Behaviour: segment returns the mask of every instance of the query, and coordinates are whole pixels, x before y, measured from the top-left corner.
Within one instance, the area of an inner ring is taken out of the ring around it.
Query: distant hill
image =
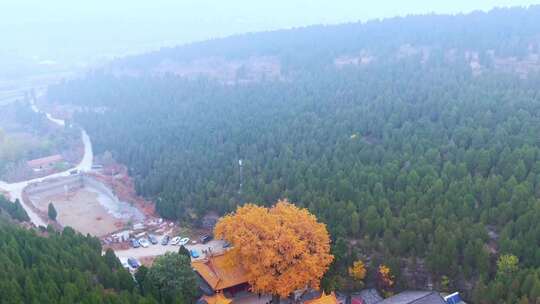
[[[268,75],[268,69],[278,70],[286,75],[301,69],[349,64],[385,62],[408,57],[421,57],[425,60],[447,61],[466,60],[476,68],[480,67],[512,65],[514,59],[516,65],[530,63],[530,55],[534,55],[533,61],[537,71],[540,63],[538,56],[540,52],[540,26],[537,21],[540,17],[540,5],[527,8],[495,9],[489,12],[476,12],[465,15],[435,15],[400,17],[389,19],[329,26],[313,26],[302,28],[240,35],[163,49],[155,52],[119,59],[111,65],[110,70],[116,73],[139,74],[143,72],[160,73],[170,72],[190,76],[204,75],[219,78],[216,74],[225,71],[241,78],[246,69]],[[226,77],[228,81],[234,78]]]

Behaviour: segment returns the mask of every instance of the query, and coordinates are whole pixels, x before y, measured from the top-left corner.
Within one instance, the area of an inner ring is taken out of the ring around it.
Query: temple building
[[[199,285],[204,295],[196,304],[212,304],[257,303],[267,303],[271,300],[271,295],[260,295],[251,293],[246,273],[243,267],[229,260],[224,252],[219,254],[209,255],[203,259],[192,261],[192,266],[199,278]],[[312,291],[304,293],[294,301],[287,299],[283,299],[281,303],[329,304],[339,304],[334,293],[328,295],[318,291]]]

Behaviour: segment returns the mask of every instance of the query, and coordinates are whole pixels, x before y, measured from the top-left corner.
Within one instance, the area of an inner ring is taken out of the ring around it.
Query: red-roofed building
[[[63,161],[63,157],[61,155],[57,154],[37,159],[31,160],[27,162],[27,165],[35,171],[45,170],[46,169],[50,169],[54,167],[54,165]]]

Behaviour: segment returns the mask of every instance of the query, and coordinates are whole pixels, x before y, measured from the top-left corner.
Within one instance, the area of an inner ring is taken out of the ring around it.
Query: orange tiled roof
[[[220,293],[210,297],[208,296],[203,296],[203,301],[204,299],[206,303],[211,304],[229,304],[233,301],[232,300],[227,298]]]
[[[248,282],[245,271],[240,265],[231,265],[225,254],[220,254],[205,259],[192,262],[192,266],[214,291],[221,290]]]
[[[333,292],[328,295],[326,295],[323,293],[320,298],[315,299],[307,301],[303,304],[337,304],[339,303],[334,293]]]

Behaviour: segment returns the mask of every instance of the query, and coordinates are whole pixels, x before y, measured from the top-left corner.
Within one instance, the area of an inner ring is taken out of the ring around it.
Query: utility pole
[[[242,159],[239,159],[239,173],[240,177],[239,194],[243,193],[242,192],[243,178],[243,168]]]

